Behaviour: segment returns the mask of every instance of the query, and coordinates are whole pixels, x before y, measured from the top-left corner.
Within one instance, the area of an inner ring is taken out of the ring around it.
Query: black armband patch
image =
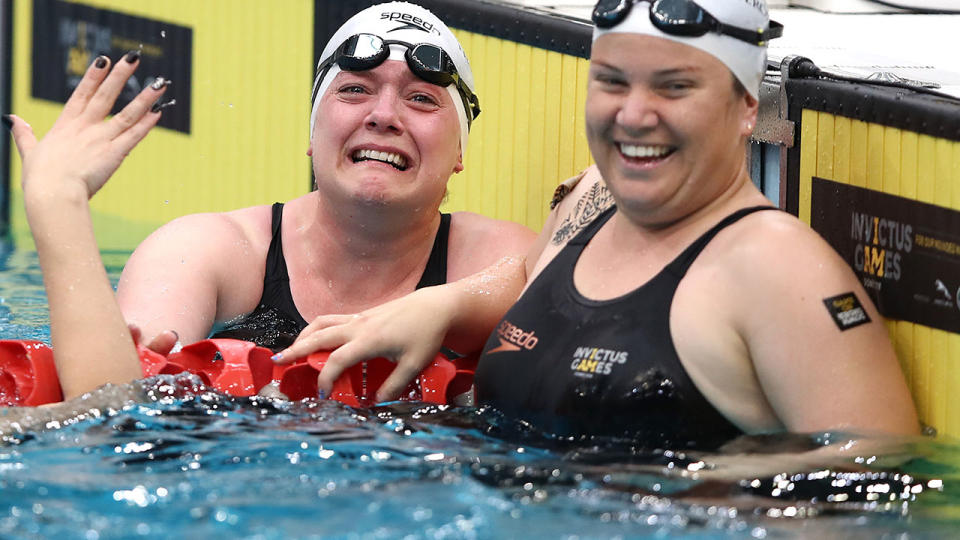
[[[850,292],[824,299],[823,301],[837,326],[842,331],[848,330],[857,326],[871,322],[867,313],[853,292]]]

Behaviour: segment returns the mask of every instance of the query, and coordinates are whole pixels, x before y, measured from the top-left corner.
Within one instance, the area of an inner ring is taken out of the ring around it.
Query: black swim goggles
[[[713,32],[729,36],[754,45],[763,46],[767,41],[782,36],[783,25],[775,21],[770,21],[767,29],[750,30],[722,23],[692,0],[651,0],[649,10],[650,21],[655,27],[666,34],[687,37],[697,37]],[[614,27],[622,22],[629,14],[634,4],[642,0],[598,0],[592,14],[592,20],[598,28],[605,29]]]
[[[468,124],[480,114],[479,100],[459,75],[453,61],[445,51],[438,46],[426,43],[414,44],[396,40],[386,40],[374,34],[360,33],[347,38],[330,57],[320,62],[317,68],[318,75],[312,92],[316,93],[320,82],[334,63],[346,71],[364,71],[372,69],[383,63],[390,56],[390,45],[398,44],[406,47],[405,57],[410,70],[418,77],[427,82],[443,87],[455,84],[463,102],[465,109],[471,111],[472,115],[468,115]]]

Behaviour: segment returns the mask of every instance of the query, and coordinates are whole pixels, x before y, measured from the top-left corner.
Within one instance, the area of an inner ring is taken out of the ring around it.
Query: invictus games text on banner
[[[139,50],[141,54],[140,66],[128,81],[112,112],[118,112],[158,75],[174,81],[165,94],[165,100],[176,99],[176,106],[164,110],[159,126],[185,133],[190,133],[192,53],[192,29],[172,24],[58,0],[34,0],[31,93],[36,98],[65,103],[97,55],[105,55],[115,62],[130,50]]]
[[[960,334],[960,212],[945,208],[854,186],[814,177],[812,182],[811,225],[853,268],[882,315]]]

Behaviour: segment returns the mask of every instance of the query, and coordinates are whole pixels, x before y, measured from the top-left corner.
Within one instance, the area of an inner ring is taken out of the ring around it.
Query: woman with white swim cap
[[[468,61],[452,32],[432,12],[408,2],[391,2],[366,8],[346,22],[329,42],[318,65],[308,153],[312,157],[317,189],[285,204],[264,205],[227,212],[184,216],[160,228],[140,245],[125,266],[116,295],[124,319],[138,328],[151,348],[166,353],[176,342],[189,343],[209,337],[212,327],[232,323],[218,336],[244,338],[279,349],[291,342],[308,321],[327,313],[356,313],[424,287],[466,277],[503,258],[525,254],[534,234],[523,226],[465,212],[443,215],[438,211],[451,175],[462,170],[469,129],[480,110]],[[108,382],[125,382],[140,375],[140,366],[126,329],[104,324],[125,346],[108,355],[98,346],[91,354],[55,343],[59,358],[68,359],[58,369],[66,399]],[[62,129],[38,145],[45,150],[42,166],[26,152],[25,181],[48,176],[58,183],[72,171],[48,169],[86,144],[97,129],[86,124],[102,121],[108,109],[76,119],[69,103],[59,123],[83,123],[66,138]],[[60,279],[51,294],[51,311],[74,313],[73,322],[54,322],[54,334],[74,334],[76,319],[98,320],[102,310],[115,323],[122,320],[110,295],[78,305],[57,301],[60,290],[109,290],[88,283],[89,279]],[[134,63],[122,63],[108,78],[104,66],[93,65],[82,88],[98,92],[97,103],[116,100],[117,88],[132,72]],[[82,161],[114,160],[98,169],[96,191],[123,159],[109,152]],[[36,212],[68,229],[89,233],[89,226],[40,208]],[[84,261],[100,261],[95,244],[88,242]],[[27,125],[18,121],[13,127],[19,142],[26,140]],[[136,109],[143,125],[155,115]],[[44,246],[44,253],[56,253],[63,245]],[[126,153],[140,139],[127,138]],[[89,332],[81,334],[83,342],[91,341]],[[75,96],[74,104],[90,99]]]
[[[344,367],[362,358],[394,353],[401,365],[424,365],[411,342],[446,334],[448,343],[470,351],[470,328],[493,329],[480,359],[476,382],[479,399],[545,430],[566,437],[612,436],[654,445],[712,447],[743,433],[840,430],[867,433],[918,433],[916,413],[880,317],[850,269],[822,239],[791,215],[774,209],[752,183],[746,166],[746,146],[757,116],[759,86],[765,70],[765,41],[780,34],[781,26],[769,22],[763,0],[601,0],[593,11],[595,29],[585,113],[588,142],[596,163],[553,210],[527,260],[524,292],[518,299],[483,285],[496,279],[488,275],[423,290],[365,313],[362,319],[316,332],[286,353],[293,357],[312,346],[343,347],[331,356],[320,382],[326,388]],[[406,380],[385,383],[377,397],[389,398]],[[438,328],[424,328],[424,312]],[[502,283],[518,278],[501,272]]]

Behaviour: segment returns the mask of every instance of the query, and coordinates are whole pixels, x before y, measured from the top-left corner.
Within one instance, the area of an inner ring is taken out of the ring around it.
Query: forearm
[[[58,372],[65,398],[69,399],[108,382],[121,383],[141,377],[137,354],[125,322],[118,307],[95,241],[86,194],[79,185],[76,190],[62,189],[56,192],[26,189],[25,200],[27,216],[36,245],[50,308],[51,338]]]
[[[471,353],[479,350],[502,317],[517,299],[524,287],[526,280],[525,259],[521,257],[507,257],[480,272],[441,287],[447,302],[441,305],[447,319],[448,325],[444,345],[461,353]]]

